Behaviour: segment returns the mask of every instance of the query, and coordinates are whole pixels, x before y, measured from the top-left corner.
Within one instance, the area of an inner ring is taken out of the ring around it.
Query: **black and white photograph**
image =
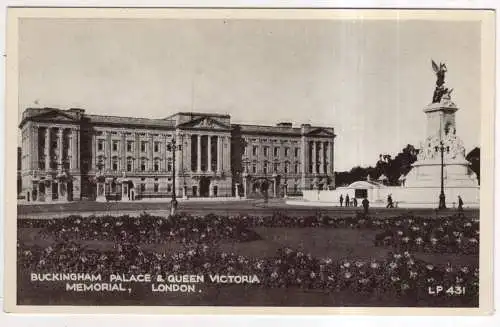
[[[148,14],[102,9],[98,12],[70,9],[68,15],[40,14],[18,8],[9,13],[16,18],[9,35],[15,56],[7,58],[11,75],[8,130],[10,149],[5,157],[18,178],[6,187],[6,239],[7,273],[6,303],[10,312],[65,308],[105,308],[188,307],[195,312],[204,308],[324,308],[428,308],[457,309],[463,313],[483,313],[491,307],[493,196],[493,70],[493,25],[494,11],[357,10],[330,11],[242,10],[150,10]]]

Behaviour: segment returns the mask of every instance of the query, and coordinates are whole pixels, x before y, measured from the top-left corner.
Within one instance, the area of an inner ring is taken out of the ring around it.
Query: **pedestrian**
[[[458,195],[458,210],[459,212],[463,212],[463,204],[464,204],[462,199],[460,195]]]
[[[387,204],[386,208],[394,208],[394,206],[391,194],[389,194],[387,198]]]
[[[349,195],[347,194],[345,198],[345,206],[348,207],[349,207],[350,203]]]
[[[363,201],[362,200],[362,205],[364,209],[364,215],[366,216],[368,214],[369,204],[369,200],[365,197]]]
[[[341,193],[339,201],[340,203],[341,208],[343,205],[343,197]]]
[[[355,196],[353,199],[353,206],[356,207],[357,207],[358,203],[357,204],[357,199]]]

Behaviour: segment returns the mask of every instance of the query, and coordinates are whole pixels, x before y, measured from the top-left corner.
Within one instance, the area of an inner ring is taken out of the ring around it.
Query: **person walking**
[[[394,208],[394,206],[391,194],[389,194],[387,198],[387,204],[386,208]]]
[[[345,206],[348,207],[349,207],[350,203],[349,195],[347,194],[345,198]]]
[[[364,215],[366,216],[368,214],[369,206],[369,200],[365,197],[362,202],[362,205],[364,209]]]
[[[357,204],[357,199],[355,196],[353,199],[353,206],[356,207],[357,207],[358,203]]]
[[[341,208],[343,205],[343,197],[341,193],[339,201],[340,203]]]
[[[458,195],[458,210],[459,212],[463,212],[463,204],[464,204],[462,199],[460,195]]]

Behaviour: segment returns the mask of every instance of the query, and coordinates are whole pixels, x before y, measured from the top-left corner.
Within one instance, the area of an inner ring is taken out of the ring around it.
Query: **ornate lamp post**
[[[441,156],[441,168],[440,185],[439,206],[440,211],[442,209],[446,209],[445,199],[444,186],[444,154],[445,148],[443,142],[444,141],[440,141],[440,145],[435,147],[436,152],[440,150]]]
[[[167,151],[171,152],[172,154],[173,176],[173,182],[172,197],[171,202],[170,215],[173,216],[177,213],[176,212],[178,206],[178,202],[176,198],[176,151],[180,151],[182,149],[182,145],[181,144],[177,145],[175,135],[172,140],[168,145],[167,143]]]

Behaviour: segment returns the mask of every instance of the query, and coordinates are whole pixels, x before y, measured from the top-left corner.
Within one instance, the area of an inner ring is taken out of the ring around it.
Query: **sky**
[[[481,75],[480,26],[477,22],[397,20],[378,21],[288,20],[222,20],[130,19],[126,20],[52,19],[23,19],[19,25],[19,115],[27,107],[83,108],[90,114],[162,118],[179,111],[231,114],[231,123],[274,125],[279,122],[291,122],[298,126],[303,123],[334,128],[337,135],[335,146],[335,171],[344,171],[356,166],[374,165],[381,153],[395,155],[407,144],[419,145],[425,138],[426,117],[423,108],[431,102],[436,78],[431,66],[431,59],[447,64],[446,84],[453,89],[452,98],[459,108],[456,115],[458,136],[463,140],[467,152],[480,144]]]

